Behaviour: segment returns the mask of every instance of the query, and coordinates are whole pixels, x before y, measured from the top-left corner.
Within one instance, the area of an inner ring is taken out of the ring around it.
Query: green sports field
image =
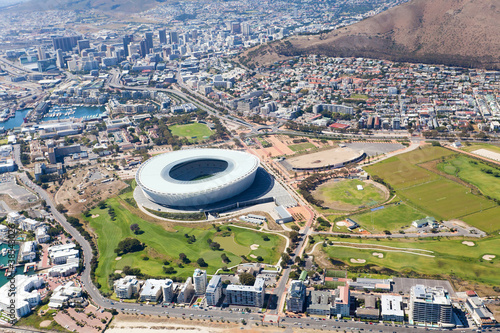
[[[327,241],[341,242],[343,246],[363,247],[365,248],[353,248],[333,246],[317,246],[315,251],[323,251],[330,257],[341,261],[350,266],[376,265],[394,270],[404,274],[412,271],[424,275],[448,277],[452,275],[464,280],[495,286],[500,284],[500,276],[498,272],[500,268],[500,237],[492,237],[484,239],[467,239],[475,244],[471,247],[461,243],[464,239],[409,239],[375,240],[371,239],[339,238],[328,237]],[[351,259],[363,259],[367,262],[356,264],[351,262]],[[494,259],[490,261],[483,259],[483,255],[495,255]],[[383,259],[373,255],[374,252],[383,254]],[[318,242],[322,242],[323,238],[316,236]]]
[[[462,217],[495,206],[494,202],[480,196],[472,194],[470,189],[453,181],[440,177],[439,179],[426,183],[402,190],[398,193],[403,197],[407,198],[413,205],[437,219],[443,219],[447,220]]]
[[[395,231],[401,230],[401,228],[406,228],[410,227],[413,221],[426,217],[426,215],[418,210],[403,203],[391,204],[382,209],[375,211],[370,211],[362,214],[351,216],[350,218],[357,222],[363,228],[373,233],[382,233],[384,230]]]
[[[295,152],[304,150],[312,148],[315,148],[314,144],[313,144],[309,142],[304,142],[306,143],[302,143],[290,145],[288,146],[291,150]]]
[[[106,201],[107,205],[114,208],[117,217],[113,222],[107,213],[107,208],[103,210],[98,208],[93,209],[91,213],[95,218],[89,217],[85,218],[98,237],[97,242],[99,250],[99,264],[96,270],[97,281],[101,284],[102,292],[109,292],[110,288],[107,282],[109,274],[128,266],[141,269],[143,273],[153,276],[170,276],[189,277],[198,266],[196,262],[198,258],[203,258],[209,266],[205,268],[209,274],[213,274],[217,269],[223,266],[231,266],[239,264],[242,260],[240,256],[245,255],[250,260],[254,260],[251,255],[263,257],[263,262],[273,264],[277,263],[284,246],[285,241],[283,237],[271,234],[266,234],[233,226],[223,226],[219,232],[210,225],[205,227],[177,226],[171,230],[167,230],[158,223],[146,221],[131,213],[131,207],[119,197],[115,197]],[[146,248],[143,251],[122,255],[120,260],[116,260],[117,256],[114,250],[119,242],[128,237],[133,237],[146,244]],[[167,275],[163,272],[163,263],[166,259],[178,273]],[[211,250],[207,241],[208,238],[221,244],[221,251],[215,251]],[[184,253],[191,262],[183,267],[178,267],[180,253]],[[130,224],[138,223],[144,234],[134,235],[130,228]],[[195,243],[189,244],[185,234],[194,235],[196,239]],[[221,253],[225,253],[230,260],[228,264],[223,263],[221,259]],[[252,244],[260,245],[256,250],[249,249]],[[263,241],[263,235],[268,235],[269,241]],[[142,260],[146,255],[150,260]]]
[[[199,123],[193,123],[189,124],[168,126],[172,134],[181,137],[187,137],[190,141],[195,142],[202,141],[207,138],[214,133],[207,125]]]
[[[356,209],[360,206],[372,206],[383,201],[385,197],[383,191],[372,184],[357,180],[343,180],[341,181],[330,181],[319,186],[315,192],[315,197],[324,201],[327,207],[340,209],[351,210]],[[363,190],[358,190],[357,187],[359,185],[363,186]]]
[[[446,156],[452,155],[454,153],[441,147],[427,147],[393,157],[365,168],[370,174],[379,176],[396,189],[404,188],[428,182],[439,178],[439,175],[418,166],[417,164],[437,159]]]
[[[462,183],[466,182],[475,185],[484,195],[494,198],[500,198],[500,178],[494,177],[495,170],[483,163],[441,147],[425,147],[414,151],[396,156],[366,168],[369,173],[380,177],[394,188],[396,192],[408,205],[417,209],[426,215],[432,216],[439,220],[460,219],[487,232],[491,232],[500,229],[500,224],[494,214],[497,205],[494,201],[482,196],[471,193],[471,189]],[[454,181],[452,177],[446,178],[437,171],[461,178]],[[487,168],[492,169],[492,173],[488,174],[480,170]],[[431,161],[435,163],[427,163],[425,169],[420,164]]]
[[[481,161],[462,155],[458,155],[457,157],[449,159],[442,163],[438,164],[438,169],[448,174],[457,176],[468,183],[476,186],[485,196],[489,196],[493,198],[500,199],[500,178],[493,175],[496,172],[500,173],[500,168],[491,167]],[[481,170],[488,170],[492,173],[487,173]]]

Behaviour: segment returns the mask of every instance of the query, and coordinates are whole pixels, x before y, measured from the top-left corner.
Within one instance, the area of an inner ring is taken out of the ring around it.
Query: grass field
[[[219,267],[239,264],[243,260],[240,256],[245,255],[250,260],[254,260],[249,255],[262,256],[263,262],[275,264],[279,258],[284,246],[284,238],[268,233],[269,241],[263,241],[263,233],[231,226],[229,231],[224,225],[219,232],[211,226],[193,228],[189,226],[177,226],[172,230],[167,230],[159,224],[143,220],[130,212],[130,207],[121,197],[114,197],[105,202],[116,211],[116,218],[113,222],[105,209],[94,208],[91,212],[96,218],[85,218],[98,236],[97,242],[99,249],[99,264],[95,274],[103,292],[110,292],[109,286],[107,282],[109,274],[128,266],[141,269],[143,273],[153,276],[167,276],[163,271],[163,261],[168,260],[177,273],[169,276],[189,277],[197,266],[196,262],[198,258],[203,258],[208,265],[205,269],[212,275]],[[128,237],[133,237],[146,244],[146,248],[142,251],[123,255],[120,260],[114,260],[118,257],[114,251],[119,241]],[[219,251],[212,251],[207,242],[209,238],[220,243],[223,250]],[[191,262],[183,267],[178,267],[180,253],[184,253]],[[130,225],[136,222],[144,233],[139,235],[134,235],[130,229]],[[194,235],[196,239],[195,243],[189,244],[185,234]],[[225,253],[230,260],[229,264],[224,264],[221,259],[221,253]],[[258,244],[259,248],[252,251],[249,246],[253,244]],[[143,259],[148,256],[148,260]]]
[[[385,230],[393,231],[397,231],[404,227],[410,227],[412,221],[426,217],[426,215],[418,210],[400,202],[400,204],[390,205],[382,209],[375,211],[371,211],[358,215],[351,216],[352,219],[358,223],[365,229],[373,233],[381,233]]]
[[[500,225],[499,221],[500,211],[500,207],[494,207],[489,209],[485,210],[463,217],[462,220],[468,224],[476,227],[486,232],[491,234],[500,231]]]
[[[201,141],[207,138],[214,133],[207,125],[199,123],[192,123],[190,124],[169,126],[170,132],[171,130],[172,135],[176,135],[180,137],[187,137],[190,141],[195,142]]]
[[[472,194],[470,189],[453,181],[440,177],[439,179],[426,183],[402,190],[398,193],[405,197],[421,210],[438,219],[449,219],[456,218],[471,214],[495,206],[494,202],[486,199],[483,197]]]
[[[450,151],[439,147],[429,147],[427,148],[419,149],[408,153],[399,155],[380,162],[370,166],[366,167],[366,171],[373,175],[377,175],[393,186],[396,189],[400,189],[424,183],[440,178],[438,175],[422,168],[416,165],[417,164],[454,154]]]
[[[288,146],[291,150],[295,152],[304,150],[312,148],[315,148],[315,145],[309,142],[304,142],[306,143],[302,143],[290,145]]]
[[[6,145],[8,143],[8,139],[6,138],[4,139],[0,139],[0,145]]]
[[[347,209],[355,209],[360,206],[372,206],[384,200],[385,196],[383,192],[378,188],[375,185],[358,180],[344,180],[340,181],[328,182],[319,186],[315,192],[317,197],[325,202],[325,206],[332,208]],[[357,185],[362,185],[364,189],[360,191],[357,189]]]
[[[491,196],[489,197],[500,199],[500,178],[494,177],[493,172],[500,172],[500,168],[493,168],[481,162],[463,155],[456,156],[458,157],[450,159],[445,162],[438,164],[438,169],[452,175],[457,176],[468,183],[475,185],[485,196]],[[481,169],[491,170],[492,174],[481,171]]]
[[[470,247],[462,244],[463,239],[440,239],[436,240],[430,239],[420,240],[416,239],[386,240],[374,240],[353,238],[345,239],[329,237],[328,240],[344,242],[345,245],[372,247],[372,249],[361,249],[331,246],[324,247],[318,246],[316,251],[325,251],[328,256],[342,261],[351,266],[362,266],[371,264],[405,273],[412,271],[420,274],[445,277],[453,275],[461,279],[494,286],[500,284],[500,276],[498,272],[500,268],[500,237],[491,237],[483,239],[472,239],[476,246]],[[399,249],[384,249],[379,246],[399,248],[419,249],[412,252],[428,254],[435,257],[431,257],[401,252],[391,252]],[[367,263],[359,264],[351,264],[350,259],[364,259]],[[495,259],[489,261],[482,259],[482,255],[496,255]],[[383,259],[373,255],[374,252],[383,253]],[[316,237],[318,242],[322,241],[322,237]],[[432,251],[426,252],[420,250]]]
[[[438,170],[447,174],[460,177],[462,181],[475,185],[486,195],[496,198],[500,198],[500,180],[492,175],[482,172],[480,168],[490,168],[478,161],[476,165],[470,163],[473,159],[459,155],[449,150],[439,147],[427,147],[404,154],[399,155],[366,168],[369,173],[380,177],[394,188],[397,194],[411,206],[416,208],[425,214],[434,217],[439,220],[446,220],[457,218],[462,220],[485,231],[490,232],[500,229],[500,225],[491,208],[496,207],[495,202],[482,196],[472,194],[470,189],[458,180],[454,181],[439,174]],[[436,172],[432,171],[436,164],[431,164],[429,171],[418,164],[435,160],[439,161]]]

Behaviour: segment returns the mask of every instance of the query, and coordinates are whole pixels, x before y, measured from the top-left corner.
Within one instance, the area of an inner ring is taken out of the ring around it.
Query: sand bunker
[[[367,261],[364,259],[352,259],[351,257],[350,262],[353,263],[364,263]]]
[[[475,246],[475,243],[470,241],[463,241],[462,244],[472,247],[473,246]]]
[[[372,254],[372,255],[377,257],[379,258],[383,258],[384,256],[384,254],[382,253],[375,252],[373,253]]]
[[[496,257],[495,255],[484,255],[482,258],[482,259],[490,261]]]
[[[252,244],[250,247],[251,250],[257,250],[258,249],[260,245],[258,244]]]
[[[118,257],[114,259],[117,261],[123,259],[121,258],[123,257]]]
[[[94,214],[96,215],[92,215],[91,218],[95,218],[99,217],[99,214]]]
[[[250,257],[255,259],[258,257],[256,255],[252,254],[250,254]]]

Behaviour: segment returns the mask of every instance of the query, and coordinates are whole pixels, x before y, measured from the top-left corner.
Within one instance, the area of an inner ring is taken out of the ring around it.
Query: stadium
[[[162,154],[151,158],[141,165],[136,174],[136,181],[146,198],[160,205],[178,208],[204,206],[219,202],[239,195],[252,185],[259,168],[259,161],[257,157],[243,152],[219,149],[189,149]]]

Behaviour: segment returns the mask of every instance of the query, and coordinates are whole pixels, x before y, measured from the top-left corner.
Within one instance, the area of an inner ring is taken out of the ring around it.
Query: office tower
[[[177,32],[173,31],[171,31],[169,32],[170,42],[172,44],[179,44],[179,40]]]
[[[45,55],[45,51],[42,50],[41,46],[37,46],[38,60],[44,60],[46,58]]]
[[[82,50],[90,48],[90,44],[89,40],[80,40],[77,42],[78,48],[78,52],[81,53],[82,51]]]
[[[251,35],[251,28],[249,23],[246,22],[242,24],[242,31],[243,35],[247,36]]]
[[[56,37],[52,38],[54,50],[61,49],[66,52],[72,51],[72,49],[76,46],[78,41],[82,39],[82,37],[80,36],[71,36],[69,37]]]
[[[147,45],[147,54],[149,54],[151,50],[154,46],[153,41],[153,32],[146,32],[145,34],[145,38]]]
[[[241,26],[239,22],[232,22],[231,25],[231,33],[236,34],[241,33]]]
[[[195,270],[193,274],[193,280],[195,292],[197,294],[203,294],[206,292],[207,282],[207,277],[206,272],[205,270],[195,269]]]
[[[191,31],[191,36],[192,40],[196,40],[198,37],[198,30],[195,29]]]
[[[166,30],[164,29],[160,30],[159,31],[159,35],[160,45],[161,43],[163,45],[167,43],[166,32]]]
[[[56,52],[56,63],[58,68],[64,68],[64,62],[63,53],[61,49],[58,49]]]
[[[125,55],[126,57],[130,55],[129,52],[129,46],[133,39],[133,36],[131,35],[125,35],[123,38],[123,46],[125,53]]]
[[[140,56],[144,58],[148,53],[148,44],[146,39],[144,39],[140,41]]]

